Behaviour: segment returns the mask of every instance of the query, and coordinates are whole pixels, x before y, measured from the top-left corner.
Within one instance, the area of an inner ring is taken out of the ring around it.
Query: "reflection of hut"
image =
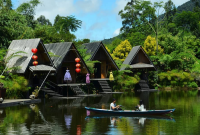
[[[53,80],[58,84],[62,84],[64,83],[63,80],[67,67],[70,71],[71,76],[72,78],[72,82],[70,83],[76,83],[77,81],[76,79],[78,74],[75,72],[76,66],[75,58],[80,58],[81,70],[80,74],[84,75],[84,80],[85,82],[85,77],[86,73],[90,73],[89,70],[86,65],[76,48],[74,44],[71,42],[64,42],[60,43],[57,43],[45,44],[47,51],[52,53],[51,58],[56,68],[57,73],[56,74],[56,78]]]
[[[15,40],[12,41],[8,49],[8,54],[7,52],[6,59],[14,53],[21,51],[26,53],[20,53],[16,54],[21,56],[19,57],[14,57],[8,61],[6,67],[9,68],[19,67],[20,68],[12,71],[13,72],[14,72],[20,75],[26,76],[24,77],[29,80],[29,85],[34,86],[34,81],[32,81],[35,73],[39,78],[37,79],[40,79],[50,71],[55,72],[55,69],[53,63],[50,58],[42,42],[39,38],[35,39],[31,39]],[[38,57],[37,62],[38,60],[38,64],[36,67],[32,65],[33,61],[32,58],[33,54],[31,50],[33,49],[31,48],[37,48],[37,50],[38,50],[36,54]],[[41,79],[40,82],[42,81]]]
[[[119,70],[122,70],[129,69],[133,71],[133,73],[139,72],[141,73],[140,78],[141,79],[139,83],[139,87],[141,87],[138,89],[149,89],[148,82],[148,71],[155,71],[156,69],[153,63],[145,52],[141,46],[136,46],[132,48],[132,49],[123,63],[121,69]],[[136,86],[137,88],[137,85]]]
[[[101,87],[102,91],[105,92],[111,92],[111,89],[107,82],[109,75],[109,70],[119,70],[119,69],[115,62],[109,53],[106,49],[102,42],[92,42],[94,43],[89,43],[83,44],[84,48],[86,49],[86,53],[90,54],[91,56],[89,60],[94,61],[98,61],[101,63],[95,63],[94,67],[95,69],[94,73],[91,76],[91,80],[97,80],[98,82],[99,83],[95,83],[97,81],[93,82],[96,84],[96,86]]]

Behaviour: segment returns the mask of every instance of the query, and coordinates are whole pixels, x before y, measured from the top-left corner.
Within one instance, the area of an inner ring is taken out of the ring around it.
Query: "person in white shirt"
[[[145,107],[144,109],[143,101],[141,99],[140,101],[140,105],[138,105],[139,110],[142,111],[146,111]]]
[[[113,101],[110,105],[110,110],[122,110],[118,104],[116,107],[116,99],[113,99]]]

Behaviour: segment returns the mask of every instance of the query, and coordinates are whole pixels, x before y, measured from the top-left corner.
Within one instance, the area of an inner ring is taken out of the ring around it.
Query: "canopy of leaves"
[[[125,40],[121,42],[115,49],[112,54],[112,56],[114,59],[115,60],[119,60],[123,62],[128,55],[132,48],[132,47],[128,40]]]
[[[77,29],[81,27],[82,22],[81,20],[77,20],[74,16],[69,16],[65,17],[57,16],[55,19],[54,27],[55,26],[58,32],[59,31],[67,32],[71,31],[73,32],[77,31]]]
[[[147,54],[147,55],[151,56],[156,55],[157,50],[158,52],[158,53],[162,54],[163,53],[163,49],[158,45],[158,50],[157,47],[156,42],[155,38],[154,38],[150,36],[148,36],[144,43],[144,47],[143,48]]]

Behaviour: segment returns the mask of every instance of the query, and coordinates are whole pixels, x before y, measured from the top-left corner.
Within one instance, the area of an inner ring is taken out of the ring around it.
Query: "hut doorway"
[[[94,69],[95,68],[96,69],[94,73],[95,78],[101,78],[101,63],[95,63]]]

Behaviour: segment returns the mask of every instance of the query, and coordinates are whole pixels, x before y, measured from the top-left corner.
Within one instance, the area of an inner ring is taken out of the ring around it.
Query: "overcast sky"
[[[73,15],[78,19],[82,21],[82,27],[75,32],[74,34],[76,35],[77,39],[81,39],[88,38],[92,40],[99,40],[108,39],[119,34],[119,30],[122,26],[122,21],[118,13],[121,9],[123,9],[126,4],[126,3],[131,0],[40,0],[41,4],[36,8],[36,12],[35,19],[39,17],[41,15],[43,15],[53,23],[55,17],[58,13],[61,16],[66,16]],[[21,3],[29,1],[30,0],[12,0],[13,4],[13,8],[14,8],[18,7]],[[176,7],[190,0],[172,0],[176,6]],[[153,2],[157,1],[157,2],[161,0],[150,0]],[[165,2],[169,0],[163,0]]]

